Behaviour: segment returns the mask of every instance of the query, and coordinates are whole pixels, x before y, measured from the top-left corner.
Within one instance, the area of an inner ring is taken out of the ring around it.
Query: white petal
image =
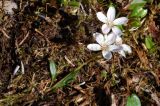
[[[105,39],[105,43],[108,45],[110,45],[114,43],[116,39],[116,35],[113,33],[108,34],[110,35],[104,35]]]
[[[92,51],[100,51],[101,50],[101,46],[98,44],[91,44],[87,45],[87,48]]]
[[[106,23],[107,23],[107,18],[102,12],[98,12],[97,14],[96,12],[97,17],[101,22]]]
[[[117,45],[121,45],[122,43],[122,38],[119,36],[117,36],[116,39],[116,43]]]
[[[131,47],[129,45],[123,44],[122,45],[123,49],[125,52],[132,53]]]
[[[111,29],[107,24],[103,24],[102,26],[102,30],[103,34],[108,34],[108,33]]]
[[[118,52],[121,56],[126,57],[125,52],[122,50],[121,50]]]
[[[112,58],[112,55],[110,51],[104,51],[103,49],[102,53],[103,57],[108,60]]]
[[[114,52],[118,52],[123,49],[122,48],[122,47],[115,45],[109,45],[109,46],[108,50]]]
[[[114,18],[115,20],[116,11],[114,7],[112,6],[110,6],[107,12],[107,18],[109,22],[113,22]]]
[[[128,18],[124,17],[121,17],[116,19],[113,21],[114,26],[115,25],[119,25],[126,24],[128,22]]]
[[[123,35],[122,34],[122,32],[117,26],[113,26],[112,29],[113,33],[119,36]]]
[[[105,40],[104,36],[100,33],[97,32],[93,34],[93,36],[99,44],[102,44]]]

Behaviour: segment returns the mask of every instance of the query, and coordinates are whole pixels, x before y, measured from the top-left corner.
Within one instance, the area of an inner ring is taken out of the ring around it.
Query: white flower
[[[101,27],[103,33],[105,34],[109,33],[112,28],[112,30],[116,35],[121,35],[122,33],[122,31],[116,26],[119,25],[123,25],[127,23],[128,22],[128,18],[124,17],[122,17],[115,19],[116,11],[114,7],[112,6],[110,6],[107,12],[107,16],[106,16],[101,12],[99,12],[96,14],[98,19],[105,24],[102,25],[102,29]]]
[[[93,35],[96,40],[98,44],[95,43],[91,44],[88,45],[87,48],[92,51],[98,51],[102,50],[102,54],[104,58],[109,60],[110,59],[112,58],[112,53],[110,52],[115,52],[120,50],[120,47],[116,45],[112,44],[114,43],[116,39],[116,35],[112,33],[108,35],[103,35],[100,33],[94,33]]]
[[[126,44],[122,44],[122,39],[119,35],[118,37],[117,35],[115,44],[119,46],[121,49],[117,52],[124,57],[126,57],[125,52],[130,53],[132,53],[131,47],[130,46]]]

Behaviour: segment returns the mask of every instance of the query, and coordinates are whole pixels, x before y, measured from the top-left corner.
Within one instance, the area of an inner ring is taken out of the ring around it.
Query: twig
[[[9,37],[8,34],[2,29],[0,29],[0,30],[3,34],[3,35],[9,39],[10,39],[10,35]]]
[[[24,71],[24,65],[22,61],[21,62],[21,68],[22,74],[26,73]]]
[[[19,46],[21,46],[27,38],[29,35],[29,31],[24,38],[19,44]]]
[[[65,56],[64,58],[68,61],[67,62],[73,66],[74,68],[75,66],[71,61],[71,59],[70,61],[66,55]]]
[[[80,7],[85,15],[86,17],[87,14],[82,4],[83,3],[80,3]]]
[[[20,0],[20,7],[19,5],[21,11],[22,8],[22,4],[23,0]]]
[[[20,67],[18,64],[14,70],[13,75],[15,75],[18,71]]]
[[[49,41],[42,32],[41,32],[37,29],[35,29],[36,32],[45,38],[45,39],[48,43]]]
[[[130,3],[134,0],[129,1],[129,3],[122,9],[124,10],[128,10],[130,5],[132,4]]]

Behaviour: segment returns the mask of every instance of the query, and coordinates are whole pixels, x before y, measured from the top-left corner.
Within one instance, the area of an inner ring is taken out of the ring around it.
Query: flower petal
[[[119,36],[117,36],[116,39],[116,43],[117,45],[121,45],[122,43],[122,38]]]
[[[100,51],[101,50],[101,46],[98,44],[91,44],[87,45],[87,48],[92,51]]]
[[[119,36],[123,35],[122,34],[122,32],[117,26],[113,26],[112,29],[113,33]]]
[[[103,50],[102,53],[103,57],[108,60],[110,60],[112,57],[112,53],[109,51],[107,51]]]
[[[118,51],[123,50],[121,46],[113,45],[109,45],[109,46],[108,50],[114,52],[120,52]]]
[[[126,24],[128,22],[128,18],[124,17],[121,17],[116,19],[113,21],[114,26],[115,25],[119,25]]]
[[[100,33],[97,32],[93,34],[93,36],[99,44],[102,44],[105,40],[104,36]]]
[[[112,6],[110,6],[107,12],[107,18],[109,22],[113,22],[114,18],[115,20],[116,11],[114,7]]]
[[[110,35],[104,35],[105,39],[105,43],[108,45],[110,45],[114,43],[116,39],[116,35],[113,33],[108,34]]]
[[[118,52],[121,56],[126,57],[125,52],[122,50],[121,50]]]
[[[123,44],[122,45],[123,49],[125,52],[132,53],[131,47],[129,45]]]
[[[107,17],[101,12],[97,12],[99,13],[96,13],[98,20],[99,20],[104,23],[107,23]]]
[[[108,33],[111,29],[107,24],[103,24],[101,29],[102,29],[103,34],[108,34]]]

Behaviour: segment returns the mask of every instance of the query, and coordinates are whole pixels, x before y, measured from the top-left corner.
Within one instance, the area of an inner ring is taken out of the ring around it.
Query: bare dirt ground
[[[127,29],[131,29],[130,23],[125,27],[126,31],[123,36],[124,42],[131,46],[132,50],[132,54],[128,54],[126,58],[121,57],[116,53],[111,60],[107,61],[101,56],[101,52],[92,52],[88,50],[86,46],[90,43],[95,42],[92,35],[94,32],[101,31],[101,22],[99,22],[96,16],[96,12],[101,11],[107,12],[109,1],[105,0],[103,2],[100,0],[80,0],[81,7],[65,6],[60,4],[55,0],[46,1],[36,0],[15,0],[15,2],[18,6],[18,9],[13,9],[14,13],[12,16],[5,14],[2,9],[0,16],[0,106],[59,106],[63,105],[70,106],[108,106],[116,104],[118,106],[124,106],[126,103],[127,97],[133,93],[137,94],[140,99],[143,106],[158,106],[158,98],[160,98],[160,21],[160,1],[155,0],[151,3],[147,3],[145,7],[148,11],[147,15],[144,19],[143,25],[136,30],[131,32]],[[127,0],[110,0],[115,6],[117,11],[121,13],[120,15],[127,16],[130,11],[126,9],[130,2]],[[155,52],[151,53],[144,46],[146,35],[151,35],[156,46]],[[49,63],[50,59],[54,61],[56,65],[56,77],[54,81],[51,78]],[[57,87],[57,83],[75,70],[78,70],[74,79],[70,78],[69,80],[63,82],[63,86]],[[24,75],[20,70],[14,75],[15,68],[19,65],[22,70],[22,63],[24,66]]]

